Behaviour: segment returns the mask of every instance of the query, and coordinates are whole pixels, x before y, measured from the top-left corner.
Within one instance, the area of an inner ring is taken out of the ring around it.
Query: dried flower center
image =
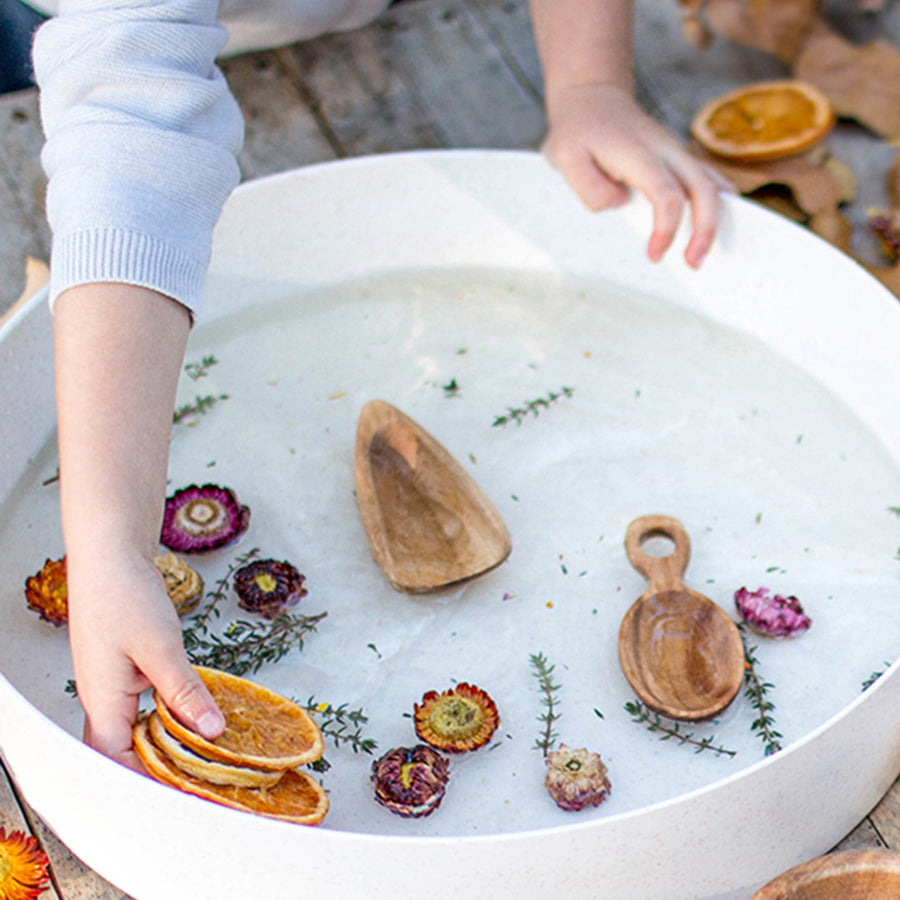
[[[565,768],[570,771],[574,773],[580,771],[582,767],[582,761],[577,758],[573,757],[564,762]]]
[[[416,765],[411,761],[401,764],[400,773],[400,783],[404,790],[408,790],[413,785],[414,776]]]
[[[272,574],[267,572],[262,572],[255,576],[254,581],[255,585],[264,593],[271,593],[278,589],[278,582]]]
[[[204,500],[197,500],[187,505],[185,514],[189,520],[198,524],[204,525],[208,523],[216,516],[217,510],[213,504]]]
[[[443,697],[437,702],[429,718],[429,723],[438,734],[453,738],[466,738],[477,733],[484,719],[484,714],[480,706],[472,700],[458,696]]]

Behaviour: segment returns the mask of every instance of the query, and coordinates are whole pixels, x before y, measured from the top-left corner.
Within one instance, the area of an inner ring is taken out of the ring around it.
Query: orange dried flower
[[[58,627],[66,623],[68,618],[68,592],[66,576],[66,556],[54,561],[48,558],[40,571],[25,581],[25,592],[28,608],[37,611],[42,619]]]
[[[476,686],[464,682],[440,694],[432,690],[423,696],[421,704],[414,704],[414,722],[416,732],[420,739],[434,747],[452,753],[460,753],[480,748],[490,740],[500,722],[496,706],[488,694]]]
[[[14,831],[7,834],[4,828],[0,825],[0,900],[33,900],[48,887],[49,879],[48,869],[49,863],[47,856],[39,847],[35,838],[20,831]]]

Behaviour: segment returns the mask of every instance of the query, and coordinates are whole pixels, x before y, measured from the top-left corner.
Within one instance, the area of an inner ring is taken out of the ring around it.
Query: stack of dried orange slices
[[[222,735],[210,742],[178,722],[159,696],[155,694],[156,710],[140,718],[134,729],[134,749],[150,775],[161,782],[219,804],[268,817],[308,825],[320,823],[328,809],[327,796],[317,780],[297,767],[321,758],[324,748],[321,732],[305,710],[292,701],[252,681],[212,669],[196,668],[225,716],[226,728]]]

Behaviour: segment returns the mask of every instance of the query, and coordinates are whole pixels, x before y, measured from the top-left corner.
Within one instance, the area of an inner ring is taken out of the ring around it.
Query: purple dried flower
[[[307,594],[304,584],[306,578],[290,562],[267,559],[252,562],[237,570],[233,577],[234,588],[239,598],[239,606],[246,610],[259,613],[267,618],[271,619],[287,608],[294,606]]]
[[[395,747],[372,764],[371,777],[375,790],[376,801],[398,815],[417,818],[427,816],[439,806],[443,798],[449,777],[449,763],[430,746],[420,744],[412,748]]]
[[[743,587],[735,592],[735,603],[740,616],[756,631],[766,636],[779,637],[791,636],[806,631],[813,622],[804,612],[798,599],[794,596],[769,595],[769,589],[762,587],[754,592]]]
[[[547,771],[545,778],[545,787],[560,808],[567,811],[579,811],[588,806],[599,806],[609,795],[611,787],[606,768],[599,755],[585,749],[571,750],[564,744],[560,744],[559,749],[548,754],[545,760]]]
[[[249,528],[250,511],[248,507],[240,505],[234,492],[229,488],[208,484],[201,486],[191,485],[180,490],[166,500],[160,542],[173,551],[185,553],[200,553],[222,548],[235,543]]]

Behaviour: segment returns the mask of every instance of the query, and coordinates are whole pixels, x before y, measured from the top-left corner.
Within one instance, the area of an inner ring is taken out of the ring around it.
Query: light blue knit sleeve
[[[226,198],[240,179],[236,159],[243,137],[243,121],[214,58],[227,40],[227,32],[216,22],[217,0],[65,0],[58,15],[37,32],[34,56],[46,142],[41,158],[48,177],[47,213],[53,234],[51,265],[51,303],[66,288],[93,282],[119,282],[150,287],[181,302],[196,314],[210,252],[212,232]]]

